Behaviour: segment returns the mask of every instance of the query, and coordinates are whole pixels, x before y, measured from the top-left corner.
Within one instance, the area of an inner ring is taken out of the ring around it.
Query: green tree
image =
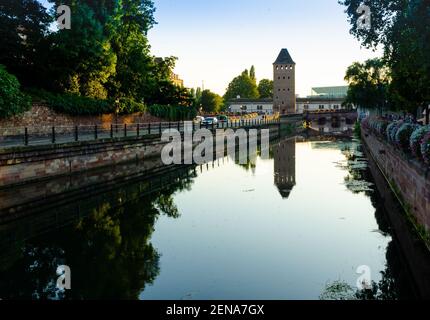
[[[254,65],[253,67],[252,65],[249,73],[250,78],[255,81],[256,81],[256,73]]]
[[[344,0],[339,2],[345,6],[349,21],[351,25],[351,32],[366,48],[376,48],[381,45],[384,49],[384,56],[388,66],[391,70],[392,82],[390,89],[397,107],[414,112],[420,106],[427,106],[430,101],[430,16],[428,0],[413,0],[409,1],[401,0],[396,1],[388,0],[375,1],[349,0]],[[356,12],[358,7],[363,3],[369,6],[371,13],[371,27],[367,29],[359,27],[359,19],[361,15]]]
[[[12,116],[23,112],[29,109],[30,102],[29,98],[25,95],[21,93],[20,88],[20,84],[16,77],[10,74],[5,70],[4,66],[0,65],[0,118],[4,118]]]
[[[251,77],[247,69],[242,74],[234,78],[230,83],[224,96],[224,100],[226,101],[230,100],[235,99],[239,96],[242,98],[255,99],[259,98],[259,94],[256,82],[256,80],[251,78]]]
[[[349,84],[348,94],[345,102],[348,104],[353,104],[360,107],[380,110],[386,106],[389,98],[388,92],[390,81],[389,74],[389,70],[382,59],[370,59],[363,63],[355,62],[347,69],[345,79]]]
[[[50,48],[46,59],[49,59],[49,75],[46,80],[48,88],[60,92],[67,92],[90,97],[105,99],[109,96],[106,85],[111,76],[115,73],[116,57],[112,50],[109,40],[105,34],[104,27],[101,22],[96,19],[95,12],[85,2],[71,2],[71,18],[72,28],[69,30],[59,30],[49,36]]]
[[[201,103],[202,107],[205,112],[219,112],[222,107],[223,102],[223,98],[217,94],[212,92],[209,90],[204,90],[202,93],[201,99]]]
[[[116,98],[124,96],[135,99],[136,101],[143,102],[146,98],[150,97],[156,85],[158,66],[151,55],[149,43],[146,34],[151,27],[156,23],[153,16],[155,9],[152,1],[148,0],[125,0],[118,3],[110,30],[111,34],[111,44],[113,51],[117,56],[116,71],[109,83],[109,91],[111,96]]]
[[[272,98],[273,96],[273,80],[266,79],[262,79],[259,83],[258,86],[258,90],[260,98]]]
[[[52,19],[44,7],[36,0],[4,0],[0,2],[0,33],[1,37],[0,46],[0,64],[3,64],[12,74],[16,75],[21,83],[27,86],[39,83],[39,76],[45,74],[45,64],[40,59],[44,46],[46,48],[45,37]]]

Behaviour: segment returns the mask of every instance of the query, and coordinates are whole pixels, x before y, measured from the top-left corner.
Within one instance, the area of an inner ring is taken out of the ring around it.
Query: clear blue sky
[[[230,80],[245,69],[255,64],[258,79],[267,78],[272,79],[272,65],[281,48],[287,48],[297,64],[296,71],[296,92],[303,96],[310,94],[311,87],[320,86],[345,85],[343,79],[346,68],[354,61],[361,61],[380,54],[361,48],[358,41],[349,34],[349,26],[344,9],[336,0],[204,0],[154,0],[157,8],[155,16],[158,23],[149,33],[149,38],[152,48],[152,53],[157,56],[175,56],[179,58],[175,71],[184,79],[186,86],[191,87],[201,86],[203,81],[207,89],[223,94]]]

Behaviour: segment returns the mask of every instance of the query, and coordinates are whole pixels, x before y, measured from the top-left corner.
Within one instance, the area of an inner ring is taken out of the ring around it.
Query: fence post
[[[55,132],[55,128],[53,125],[52,130],[52,143],[55,144],[56,140]]]
[[[99,139],[98,138],[98,127],[96,124],[94,128],[94,132],[95,140]]]
[[[140,125],[138,122],[137,127],[137,137],[141,136],[140,135]]]
[[[113,137],[113,124],[111,124],[110,129],[110,136],[112,140]]]
[[[78,134],[78,126],[75,126],[75,141],[76,143],[79,139]]]
[[[162,124],[160,120],[159,125],[159,133],[161,136],[162,132]]]
[[[29,128],[25,127],[24,134],[24,142],[25,146],[27,146],[29,141],[28,136],[28,129]]]
[[[148,134],[151,135],[151,124],[149,121],[148,128]]]
[[[125,122],[124,127],[124,137],[127,137],[127,125]]]
[[[180,121],[178,121],[178,131],[181,132],[180,129]]]

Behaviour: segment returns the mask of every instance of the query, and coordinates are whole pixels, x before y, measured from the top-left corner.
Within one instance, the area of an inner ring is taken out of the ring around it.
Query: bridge
[[[357,111],[343,110],[336,110],[334,111],[308,112],[303,114],[303,120],[310,122],[318,122],[318,124],[323,125],[327,123],[337,123],[344,122],[347,124],[354,124],[358,117]]]

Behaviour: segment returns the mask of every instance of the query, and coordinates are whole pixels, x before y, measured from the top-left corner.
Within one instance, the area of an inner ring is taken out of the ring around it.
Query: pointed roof
[[[291,57],[287,49],[285,48],[281,50],[278,56],[278,57],[274,63],[275,64],[295,64],[295,63]]]

